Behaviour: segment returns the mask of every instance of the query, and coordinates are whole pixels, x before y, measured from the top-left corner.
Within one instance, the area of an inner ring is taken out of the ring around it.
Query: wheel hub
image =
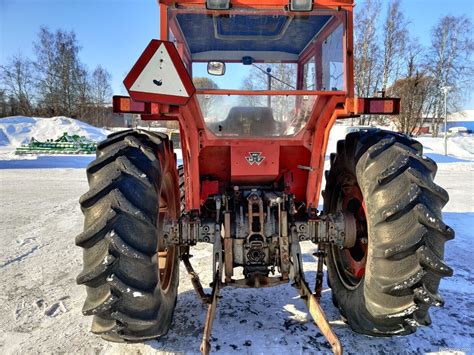
[[[350,289],[357,287],[365,274],[368,248],[368,238],[366,212],[366,207],[362,193],[354,178],[346,178],[341,189],[341,195],[339,201],[339,207],[344,213],[352,216],[355,222],[356,234],[355,242],[352,247],[337,250],[333,250],[339,275],[346,287]]]
[[[171,177],[168,173],[163,179],[160,197],[159,228],[161,235],[158,239],[157,264],[161,289],[164,291],[168,290],[171,284],[173,272],[174,271],[177,249],[176,245],[166,245],[163,230],[165,230],[167,225],[171,224],[177,220],[177,207],[175,201],[174,191]]]

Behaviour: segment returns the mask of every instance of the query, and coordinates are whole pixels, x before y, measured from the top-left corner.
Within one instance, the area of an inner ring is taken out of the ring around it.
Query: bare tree
[[[0,89],[0,117],[3,117],[8,116],[9,112],[9,108],[7,100],[7,96],[5,91],[4,89]]]
[[[109,72],[100,65],[96,67],[96,68],[92,74],[90,85],[91,100],[94,107],[94,115],[98,126],[102,125],[106,125],[108,119],[111,113],[109,108],[111,100],[112,92],[110,83],[111,79],[111,76]]]
[[[268,63],[263,65],[257,64],[253,66],[247,77],[244,78],[242,86],[246,91],[250,87],[254,90],[267,90],[270,84],[271,90],[277,90],[282,91],[296,89],[297,66],[293,64],[283,63]],[[269,77],[271,79],[269,85]]]
[[[430,75],[434,78],[432,90],[432,99],[431,108],[434,119],[433,133],[436,137],[439,131],[439,126],[443,119],[444,115],[443,94],[441,89],[445,86],[450,86],[450,107],[455,109],[462,100],[467,88],[472,84],[473,67],[473,58],[474,44],[472,34],[472,22],[465,16],[445,16],[440,19],[437,24],[432,30],[432,45],[427,54],[426,66]]]
[[[425,50],[420,44],[417,38],[413,39],[407,36],[406,43],[405,58],[404,62],[405,70],[404,74],[408,77],[413,76],[417,71],[421,70],[425,71],[425,67],[423,62]]]
[[[0,116],[21,114],[26,115],[40,114],[45,116],[64,115],[81,119],[92,124],[101,125],[107,125],[112,117],[110,101],[111,97],[110,75],[105,68],[98,66],[91,75],[79,59],[80,47],[73,31],[51,31],[45,27],[41,27],[37,39],[33,44],[36,54],[36,60],[32,61],[19,55],[10,59],[4,66],[0,66]]]
[[[57,80],[55,61],[55,52],[54,35],[47,28],[42,27],[38,35],[38,40],[33,44],[36,52],[36,62],[34,63],[36,71],[38,75],[37,87],[39,95],[39,104],[42,114],[49,115],[53,115],[60,111],[58,100],[59,93],[57,87]]]
[[[78,58],[79,47],[74,31],[69,32],[58,30],[54,33],[50,32],[47,28],[43,27],[40,30],[38,41],[34,44],[37,58],[35,66],[39,75],[38,80],[38,89],[41,104],[46,114],[57,115],[77,116],[77,104],[79,100],[79,91],[78,89],[82,75],[83,67]]]
[[[105,105],[110,103],[112,92],[110,83],[111,79],[111,76],[109,72],[100,65],[96,67],[96,68],[92,74],[91,85],[91,93],[93,102],[97,105]]]
[[[17,114],[27,115],[31,115],[33,111],[34,82],[31,63],[28,59],[24,58],[20,55],[11,58],[6,65],[0,67],[0,78],[7,94],[16,102],[18,111]]]
[[[77,76],[74,80],[78,83],[76,84],[77,96],[77,107],[75,110],[78,114],[78,115],[82,120],[91,124],[98,124],[93,118],[93,105],[91,95],[91,81],[90,76],[88,72],[85,67],[81,67],[76,72]]]
[[[392,95],[396,96],[401,98],[401,111],[399,115],[394,117],[393,119],[399,131],[404,133],[410,135],[417,126],[421,126],[423,119],[423,110],[426,104],[432,79],[417,72],[405,78],[397,80],[390,89]]]
[[[264,78],[255,77],[257,76],[250,74],[242,80],[242,87],[241,85],[242,90],[253,91],[258,90],[262,90],[262,81]],[[252,107],[256,107],[261,105],[263,96],[251,95],[240,96],[240,104],[246,106]],[[256,74],[259,75],[261,74]]]
[[[255,65],[249,73],[244,79],[241,86],[245,90],[266,90],[270,88],[271,90],[284,91],[291,90],[296,88],[297,66],[293,64],[283,63],[268,63],[264,65]],[[285,121],[289,119],[289,113],[292,107],[294,108],[294,97],[290,97],[283,95],[264,97],[266,96],[241,96],[241,104],[253,107],[271,106],[275,120],[280,121]]]
[[[198,101],[200,105],[202,115],[209,120],[214,113],[215,115],[217,109],[216,104],[219,99],[216,95],[198,95]],[[218,85],[212,80],[208,78],[204,77],[197,77],[193,78],[193,82],[196,89],[219,89]]]
[[[356,95],[360,97],[370,97],[379,89],[382,81],[381,70],[381,55],[378,42],[377,29],[377,23],[381,5],[380,0],[366,0],[357,11],[355,16],[354,33],[354,64],[355,78],[354,82]],[[360,119],[360,124],[366,124],[370,123],[370,116],[365,117],[363,115]]]
[[[405,55],[407,38],[408,36],[407,23],[400,8],[401,2],[400,0],[393,0],[389,3],[385,21],[383,27],[384,34],[383,59],[383,71],[382,88],[385,89],[389,83],[389,79],[393,81],[397,80],[400,73],[401,66]]]
[[[81,75],[81,66],[78,59],[78,55],[79,47],[77,43],[76,37],[74,32],[66,32],[58,30],[55,35],[57,55],[56,62],[57,74],[59,74],[59,87],[61,95],[61,106],[68,116],[77,116],[77,112],[76,110],[78,98],[78,80]]]

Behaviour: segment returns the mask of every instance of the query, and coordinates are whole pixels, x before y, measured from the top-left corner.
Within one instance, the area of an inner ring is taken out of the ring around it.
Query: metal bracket
[[[331,345],[334,355],[342,355],[342,347],[340,342],[336,335],[333,331],[319,303],[319,299],[311,292],[308,285],[304,279],[302,279],[299,286],[299,292],[307,307],[309,312],[317,326],[321,331],[324,336]]]
[[[211,295],[209,295],[205,293],[201,283],[198,275],[194,270],[189,260],[191,256],[187,253],[186,253],[181,256],[181,260],[182,260],[185,266],[187,272],[190,277],[191,282],[194,289],[200,298],[203,302],[203,303],[208,304],[211,302]]]
[[[293,286],[299,286],[300,281],[304,279],[304,275],[302,267],[302,262],[301,251],[298,237],[296,231],[296,227],[292,226],[290,229],[290,244],[291,258],[290,277],[293,282]]]
[[[323,282],[324,275],[323,266],[324,259],[326,255],[325,246],[324,244],[319,244],[318,247],[318,251],[314,254],[317,258],[317,269],[315,287],[315,296],[318,300],[319,301],[321,297]]]
[[[339,211],[338,212],[310,219],[307,221],[296,221],[295,223],[297,236],[300,241],[310,240],[316,244],[323,243],[330,243],[342,248],[350,248],[355,244],[357,232],[354,216]]]
[[[313,218],[306,221],[295,221],[290,228],[295,227],[296,236],[297,240],[302,241],[309,240],[316,244],[325,243],[330,243],[342,248],[350,248],[355,245],[357,233],[357,228],[354,216],[340,211],[338,212]],[[163,235],[166,243],[172,245],[191,246],[195,245],[199,242],[215,243],[216,238],[220,238],[220,224],[215,221],[206,220],[202,221],[198,218],[185,215],[180,219],[179,224],[168,224],[163,227]],[[280,228],[280,232],[279,236],[281,249],[282,273],[286,273],[285,267],[286,247],[288,243],[285,233],[288,229],[287,225],[288,221],[287,212],[283,211],[279,208]],[[226,250],[230,251],[232,242],[231,236],[229,234],[224,237],[224,244],[228,244]],[[227,223],[224,230],[230,230],[230,212],[225,213],[224,223]],[[259,211],[259,217],[263,220],[263,215],[261,205]],[[230,275],[229,263],[226,273]],[[226,260],[230,260],[232,256],[228,256]],[[254,230],[248,235],[253,235]],[[258,233],[264,233],[261,229]]]
[[[219,275],[221,275],[221,271],[219,269],[215,271],[212,287],[212,292],[210,298],[210,302],[207,313],[206,318],[203,337],[200,349],[202,354],[207,355],[210,353],[211,347],[210,341],[211,339],[211,334],[213,322],[215,318],[215,314],[217,307],[217,303],[219,296],[220,286],[221,280]]]
[[[287,212],[279,209],[280,213],[280,226],[279,230],[280,230],[279,242],[280,262],[280,270],[282,275],[282,279],[287,280],[289,275],[290,266],[289,243],[287,221]]]
[[[323,275],[322,268],[322,258],[318,257],[318,269],[316,287],[316,294],[312,293],[305,279],[302,264],[301,252],[299,244],[299,240],[296,227],[293,225],[291,232],[291,239],[292,269],[290,274],[294,283],[293,285],[297,288],[308,309],[308,310],[317,326],[330,344],[335,355],[342,355],[342,350],[341,343],[332,329],[319,303],[320,299]],[[324,254],[324,248],[323,250],[320,245],[320,251]]]
[[[214,221],[208,221],[204,222],[197,218],[192,218],[188,216],[183,216],[179,223],[167,224],[163,226],[163,235],[166,244],[172,245],[191,246],[195,245],[199,242],[210,243],[214,243],[216,232],[216,230],[220,228],[218,224]]]
[[[227,283],[231,282],[233,274],[233,242],[231,238],[231,216],[229,212],[224,213],[224,252],[225,274],[225,282]]]

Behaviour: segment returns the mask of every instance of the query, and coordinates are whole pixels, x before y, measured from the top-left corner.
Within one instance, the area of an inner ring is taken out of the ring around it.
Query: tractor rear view
[[[80,200],[85,219],[84,231],[76,237],[76,244],[84,249],[84,268],[76,280],[88,290],[82,313],[93,316],[92,331],[111,341],[136,341],[160,337],[170,330],[177,297],[179,261],[183,262],[199,297],[208,305],[201,352],[208,353],[211,348],[211,330],[220,291],[223,287],[259,288],[291,283],[299,292],[315,322],[337,354],[343,351],[319,304],[325,265],[334,303],[353,331],[374,336],[406,335],[414,332],[419,325],[430,325],[429,307],[444,304],[438,290],[440,279],[453,273],[443,261],[444,243],[455,235],[441,220],[441,210],[448,200],[448,193],[434,183],[436,164],[423,155],[421,143],[401,134],[369,128],[348,134],[330,157],[330,170],[323,170],[330,131],[336,120],[364,114],[397,115],[401,102],[392,98],[355,98],[353,78],[353,0],[268,0],[206,0],[176,1],[160,0],[161,40],[152,40],[124,81],[130,97],[114,97],[114,112],[140,114],[143,120],[178,121],[183,165],[178,167],[172,141],[165,135],[137,129],[114,133],[97,146],[97,159],[86,168],[90,189]],[[213,276],[210,294],[206,294],[192,266],[190,249],[198,243],[210,243],[213,249],[208,268]],[[306,281],[300,243],[307,240],[318,246],[316,279]],[[192,78],[205,78],[196,90]],[[322,211],[318,210],[320,195],[325,199]],[[327,185],[321,190],[324,175]]]

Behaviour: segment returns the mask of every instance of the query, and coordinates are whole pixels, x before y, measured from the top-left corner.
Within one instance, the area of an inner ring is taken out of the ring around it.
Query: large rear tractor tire
[[[324,193],[324,212],[330,213],[340,210],[353,214],[357,222],[357,241],[353,248],[343,249],[333,246],[328,249],[327,258],[328,278],[333,294],[333,300],[354,331],[374,336],[403,335],[413,333],[419,325],[429,325],[431,321],[428,311],[429,306],[442,306],[444,302],[438,292],[440,278],[452,275],[453,270],[443,262],[445,242],[455,236],[453,230],[442,222],[441,208],[448,202],[448,193],[433,182],[437,167],[432,160],[423,156],[421,144],[405,136],[381,130],[370,130],[348,134],[345,141],[338,141],[337,154],[331,155],[331,168],[327,175],[327,184]]]
[[[76,244],[83,248],[83,271],[77,276],[77,282],[86,286],[87,296],[83,309],[83,315],[93,315],[92,332],[112,341],[137,341],[159,337],[167,333],[171,324],[176,301],[179,278],[179,252],[177,248],[164,246],[162,231],[164,223],[178,219],[180,209],[178,172],[171,144],[166,135],[140,130],[128,130],[111,135],[97,147],[97,158],[86,168],[90,190],[81,197],[80,202],[85,218],[84,231],[76,237]]]

